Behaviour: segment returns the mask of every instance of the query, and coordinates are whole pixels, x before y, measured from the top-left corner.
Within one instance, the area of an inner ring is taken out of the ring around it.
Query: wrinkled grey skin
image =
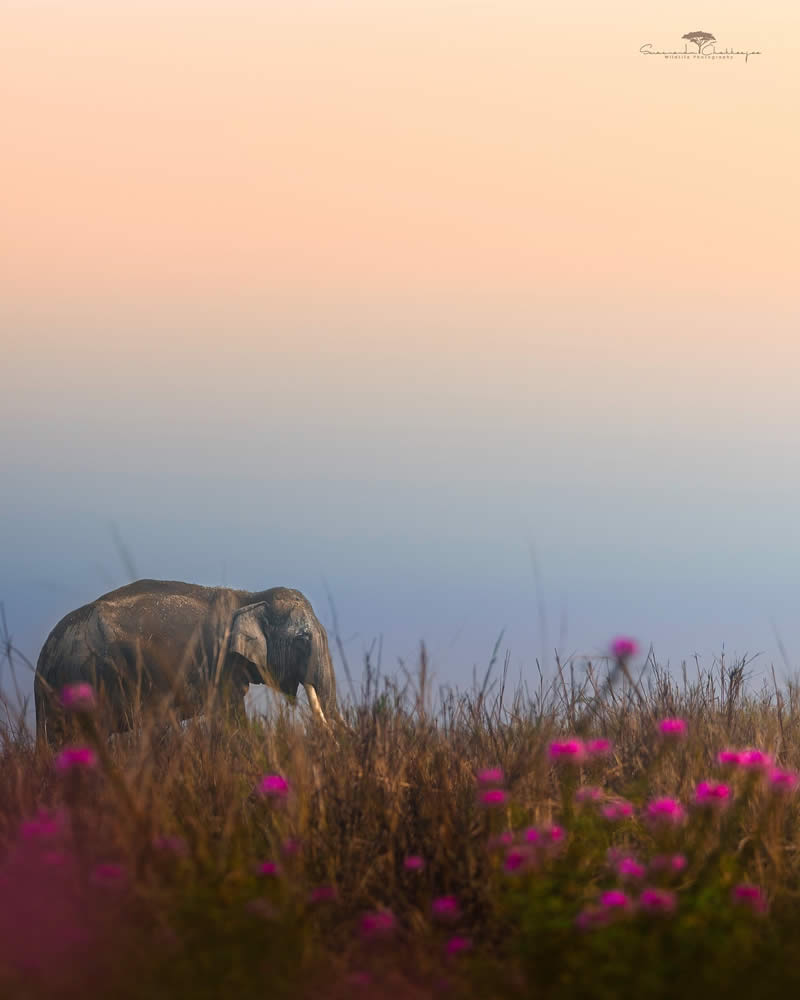
[[[65,616],[52,630],[39,655],[34,683],[38,739],[54,743],[61,739],[63,719],[57,695],[65,685],[86,681],[103,694],[103,701],[110,707],[112,731],[129,729],[133,706],[147,707],[169,698],[178,718],[188,718],[202,711],[211,685],[216,685],[221,698],[237,710],[244,711],[244,696],[250,683],[267,683],[293,697],[302,682],[316,716],[336,715],[335,676],[325,630],[318,621],[308,600],[299,591],[280,587],[254,593],[224,588],[212,588],[172,581],[141,580],[111,592]]]

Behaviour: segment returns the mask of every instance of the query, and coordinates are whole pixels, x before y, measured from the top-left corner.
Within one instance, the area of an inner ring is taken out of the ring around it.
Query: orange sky
[[[121,294],[176,295],[282,293],[465,295],[613,294],[736,293],[787,297],[800,255],[800,200],[797,195],[800,12],[793,4],[776,3],[768,16],[745,3],[618,5],[602,14],[586,0],[560,12],[513,0],[413,4],[387,3],[195,4],[6,3],[0,17],[3,221],[0,233],[0,301],[96,299]],[[681,33],[702,26],[715,32],[721,46],[764,50],[746,63],[678,63],[639,55],[642,42],[679,49]]]
[[[570,644],[589,651],[621,629],[675,657],[728,644],[762,649],[773,613],[800,651],[793,581],[798,560],[798,367],[800,6],[787,0],[678,0],[552,3],[518,0],[4,0],[0,4],[0,342],[3,346],[0,433],[0,595],[20,644],[32,657],[57,618],[108,586],[96,566],[114,558],[105,525],[116,518],[144,576],[261,588],[280,581],[325,598],[320,580],[329,577],[348,633],[395,632],[395,654],[414,657],[420,636],[438,643],[464,668],[489,653],[501,626],[520,657],[546,650],[533,609],[528,541],[537,541],[550,598],[570,597]],[[689,30],[713,31],[720,46],[763,51],[748,61],[669,61],[639,54],[642,43],[676,49]],[[451,648],[466,613],[474,631]],[[41,605],[41,582],[53,587],[51,607]]]

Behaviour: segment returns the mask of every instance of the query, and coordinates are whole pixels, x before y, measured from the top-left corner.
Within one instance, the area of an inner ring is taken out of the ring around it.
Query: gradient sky
[[[754,674],[781,663],[772,621],[786,644],[792,668],[800,651],[797,590],[798,423],[800,204],[797,194],[800,9],[787,3],[619,3],[602,10],[586,0],[559,8],[514,0],[255,3],[6,0],[0,13],[0,321],[3,385],[0,395],[0,594],[16,643],[33,659],[52,625],[70,609],[127,580],[108,527],[115,521],[142,575],[245,587],[298,586],[330,625],[324,581],[332,590],[354,668],[379,633],[387,668],[427,640],[439,680],[469,683],[474,663],[484,668],[501,627],[515,673],[533,682],[536,657],[598,652],[617,631],[633,633],[663,661],[759,652]],[[711,30],[722,48],[762,52],[745,62],[648,58],[638,48],[681,49],[691,30]],[[537,548],[548,626],[540,629],[530,553]]]

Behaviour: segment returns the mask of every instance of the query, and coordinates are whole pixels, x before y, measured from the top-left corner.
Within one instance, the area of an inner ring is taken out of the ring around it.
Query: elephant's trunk
[[[325,630],[321,626],[314,630],[312,637],[312,645],[306,682],[312,686],[316,692],[320,706],[326,718],[339,717],[336,695],[336,685],[333,664],[329,649]]]

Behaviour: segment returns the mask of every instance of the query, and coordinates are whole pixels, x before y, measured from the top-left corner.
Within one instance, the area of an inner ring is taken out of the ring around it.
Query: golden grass
[[[764,920],[743,925],[726,901],[734,881],[757,881],[772,903],[771,926],[800,931],[800,917],[791,917],[800,892],[797,803],[792,796],[765,820],[766,788],[742,794],[731,821],[680,835],[674,846],[691,854],[688,873],[677,888],[682,905],[666,930],[636,930],[633,923],[581,937],[574,928],[575,916],[610,880],[604,853],[611,843],[645,857],[659,848],[659,838],[638,819],[614,828],[574,808],[571,796],[577,783],[594,784],[639,803],[666,793],[689,803],[699,780],[720,776],[715,753],[725,746],[760,746],[785,768],[800,769],[800,688],[794,683],[748,688],[743,662],[677,680],[652,663],[640,683],[609,684],[597,667],[573,682],[560,667],[554,683],[508,693],[505,676],[468,692],[430,692],[424,649],[416,683],[376,678],[368,662],[360,696],[342,705],[345,724],[322,728],[300,709],[284,703],[266,720],[236,721],[215,711],[183,728],[167,712],[108,744],[89,717],[81,717],[85,737],[101,755],[96,771],[60,774],[48,747],[36,748],[25,727],[8,721],[0,730],[0,912],[0,984],[9,996],[189,996],[430,996],[447,986],[454,996],[574,995],[583,970],[595,984],[581,995],[625,995],[620,983],[635,983],[657,996],[659,980],[641,976],[691,967],[690,941],[704,934],[717,966],[738,970],[728,994],[750,981],[729,954],[731,940],[740,956],[761,955]],[[503,872],[502,856],[486,848],[491,834],[560,822],[568,829],[565,852],[518,880]],[[610,739],[614,754],[570,777],[548,760],[547,744],[565,734]],[[489,765],[503,768],[507,806],[487,811],[476,797],[476,773]],[[398,929],[386,939],[364,939],[359,930],[360,916],[381,907],[393,912]],[[688,740],[666,750],[656,736],[658,720],[678,716],[688,722]],[[21,834],[21,825],[43,808],[60,817],[60,832],[52,837]],[[460,914],[452,928],[440,927],[431,916],[431,900],[444,894],[458,897]],[[255,791],[262,775],[283,774],[291,788],[286,802],[267,801]],[[625,934],[633,965],[596,972],[618,934]],[[469,938],[472,950],[455,960],[444,957],[445,941],[454,934]],[[98,886],[97,865],[118,865],[119,885]],[[310,892],[321,885],[336,888],[333,902],[310,903]],[[278,877],[258,876],[257,865],[268,859],[279,865]],[[403,860],[411,854],[425,858],[423,872],[406,871]],[[153,844],[166,835],[181,839],[175,852]]]

